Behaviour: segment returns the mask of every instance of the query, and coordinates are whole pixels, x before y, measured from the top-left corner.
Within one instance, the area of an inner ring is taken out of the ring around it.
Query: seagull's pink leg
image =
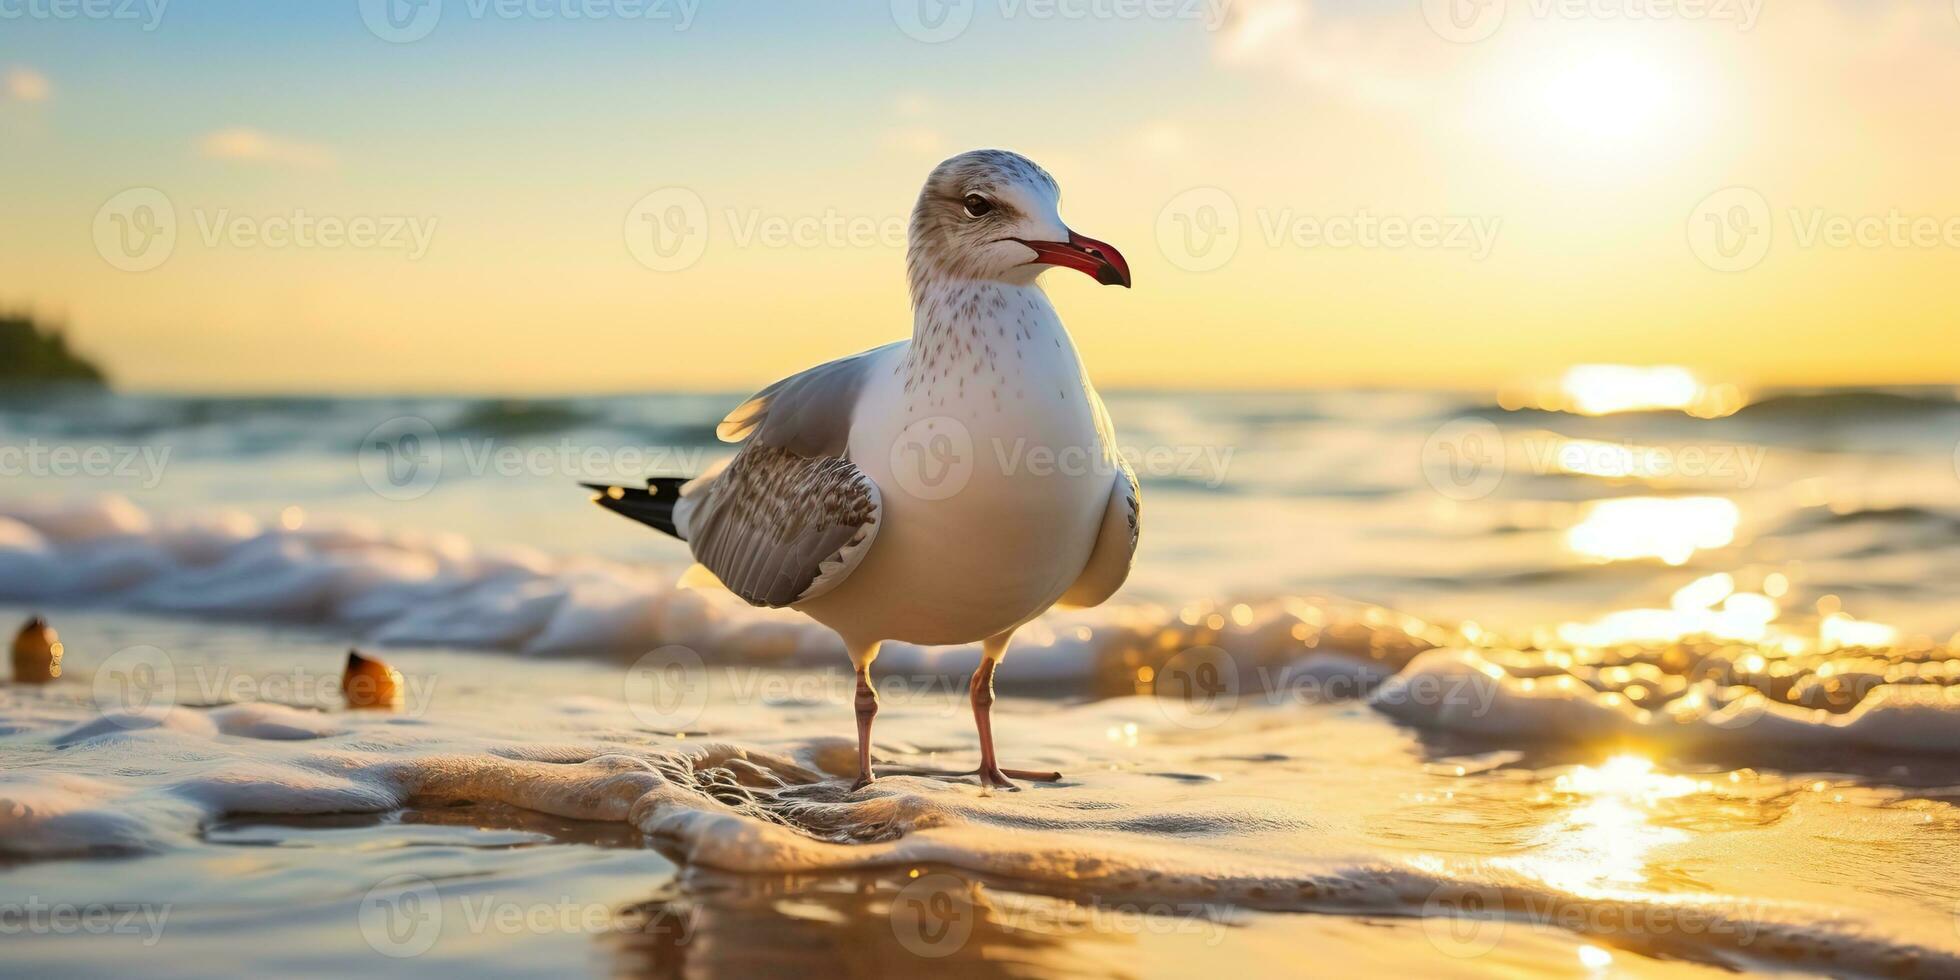
[[[1055,781],[1061,778],[1060,772],[1053,772],[1001,769],[997,763],[991,729],[991,708],[994,702],[993,678],[995,670],[1007,646],[1009,635],[1004,634],[987,640],[983,643],[983,659],[971,678],[969,691],[981,748],[981,759],[977,774],[984,785],[1006,789],[1018,789],[1009,777],[1041,781]]]
[[[859,746],[859,775],[852,790],[861,789],[875,779],[871,761],[871,726],[878,709],[878,697],[869,677],[869,666],[877,655],[880,644],[874,643],[866,646],[850,645],[850,652],[855,665],[857,682],[855,700]]]

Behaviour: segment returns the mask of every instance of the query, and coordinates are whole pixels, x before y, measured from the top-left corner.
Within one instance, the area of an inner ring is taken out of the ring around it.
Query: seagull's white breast
[[[1115,475],[1097,425],[1097,405],[1072,343],[1039,288],[967,283],[921,299],[915,339],[875,364],[855,412],[850,443],[851,459],[880,487],[884,525],[864,563],[833,593],[800,608],[850,639],[891,639],[930,644],[973,642],[1022,624],[1047,608],[1077,580],[1093,547]]]

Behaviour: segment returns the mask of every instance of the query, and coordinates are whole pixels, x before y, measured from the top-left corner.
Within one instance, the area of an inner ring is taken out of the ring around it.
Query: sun
[[[1506,139],[1522,151],[1546,160],[1647,164],[1678,151],[1702,129],[1713,84],[1693,45],[1645,32],[1608,33],[1562,25],[1547,27],[1519,43],[1500,69],[1494,92],[1506,108],[1496,115],[1508,120]]]
[[[1575,136],[1600,144],[1618,145],[1642,140],[1660,134],[1670,111],[1678,104],[1674,78],[1660,60],[1632,49],[1579,51],[1563,56],[1545,71],[1539,99],[1549,122]]]

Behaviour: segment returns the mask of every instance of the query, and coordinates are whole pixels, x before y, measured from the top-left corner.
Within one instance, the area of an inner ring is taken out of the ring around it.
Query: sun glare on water
[[[1735,413],[1746,403],[1740,389],[1731,384],[1704,384],[1691,371],[1679,366],[1642,366],[1607,364],[1586,364],[1570,367],[1553,383],[1499,392],[1499,405],[1508,410],[1530,408],[1592,416],[1649,411],[1677,411],[1703,418],[1716,418]]]
[[[1536,836],[1534,853],[1504,862],[1549,883],[1574,892],[1607,892],[1646,885],[1649,863],[1657,849],[1686,840],[1686,832],[1655,823],[1653,810],[1657,802],[1686,796],[1702,788],[1696,779],[1656,772],[1652,761],[1637,755],[1625,754],[1612,757],[1598,766],[1579,766],[1555,779],[1552,799],[1571,804]]]
[[[1733,542],[1741,512],[1734,502],[1722,497],[1631,497],[1595,501],[1588,506],[1583,519],[1566,533],[1566,544],[1571,550],[1599,562],[1654,558],[1675,566],[1685,564],[1698,550],[1722,548]]]

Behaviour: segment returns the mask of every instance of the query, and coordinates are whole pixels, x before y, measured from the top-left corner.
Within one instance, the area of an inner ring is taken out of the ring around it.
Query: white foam
[[[1570,674],[1539,669],[1520,677],[1478,650],[1459,648],[1428,651],[1375,692],[1371,703],[1390,716],[1415,725],[1502,740],[1580,742],[1616,738],[1643,744],[1712,745],[1726,748],[1831,746],[1886,751],[1960,753],[1960,689],[1931,685],[1879,684],[1844,714],[1773,701],[1749,688],[1722,688],[1707,680],[1698,681],[1660,710],[1648,710],[1610,692],[1597,691]]]
[[[689,646],[724,664],[840,664],[843,648],[833,633],[792,611],[754,609],[723,590],[679,587],[681,568],[651,568],[573,557],[556,559],[528,549],[479,546],[457,536],[388,531],[366,521],[305,518],[297,528],[262,523],[236,510],[154,517],[120,497],[55,506],[0,505],[0,600],[104,605],[174,614],[329,624],[369,643],[496,649],[540,655],[598,652],[635,655],[670,644]],[[1395,664],[1428,644],[1407,634],[1412,622],[1382,615],[1361,623],[1364,610],[1281,600],[1236,608],[1234,603],[1199,602],[1184,610],[1121,602],[1097,609],[1052,612],[1016,634],[1013,683],[1125,676],[1195,646],[1214,645],[1228,650],[1242,668],[1283,664],[1305,651],[1302,636]],[[978,647],[924,648],[892,642],[881,656],[880,669],[913,672],[970,670],[979,659]],[[1346,617],[1345,632],[1329,620]]]

